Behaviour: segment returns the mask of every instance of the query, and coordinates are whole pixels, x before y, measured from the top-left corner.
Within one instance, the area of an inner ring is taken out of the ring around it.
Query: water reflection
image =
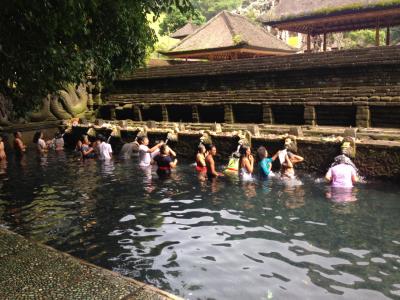
[[[103,163],[92,160],[78,160],[68,153],[60,154],[48,153],[46,168],[38,168],[38,161],[29,157],[23,166],[11,160],[0,185],[0,222],[21,233],[115,271],[155,285],[190,299],[281,299],[304,298],[310,299],[333,298],[383,298],[396,296],[400,263],[399,187],[389,185],[361,185],[351,191],[351,195],[336,192],[311,178],[300,174],[301,184],[286,184],[276,177],[262,182],[241,182],[235,177],[200,181],[192,167],[182,164],[170,178],[161,181],[151,167],[144,170],[137,167],[134,161],[114,161]]]
[[[328,187],[326,194],[326,197],[330,200],[336,203],[340,203],[351,202],[357,201],[357,188],[348,188],[332,187]]]

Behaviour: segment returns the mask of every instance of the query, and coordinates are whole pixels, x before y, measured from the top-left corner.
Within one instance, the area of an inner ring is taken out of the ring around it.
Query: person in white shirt
[[[37,146],[37,149],[39,154],[43,154],[47,152],[48,150],[48,146],[44,139],[43,138],[43,134],[41,131],[37,131],[34,136],[33,141]]]
[[[101,142],[99,146],[99,159],[102,160],[110,160],[112,157],[112,148],[110,144],[106,142],[106,140],[104,136],[101,136],[100,138]]]
[[[139,166],[143,167],[147,167],[151,165],[152,158],[158,154],[159,153],[159,149],[164,143],[165,142],[161,142],[151,148],[148,147],[149,141],[149,139],[145,136],[140,136],[142,137],[138,137],[139,149]]]

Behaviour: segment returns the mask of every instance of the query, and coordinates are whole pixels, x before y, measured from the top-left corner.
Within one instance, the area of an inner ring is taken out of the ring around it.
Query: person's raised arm
[[[157,144],[153,147],[148,150],[148,153],[152,153],[159,149],[161,146],[162,144],[163,146],[164,142],[161,142]]]
[[[298,155],[296,155],[292,154],[293,163],[298,163],[304,161],[304,158]]]
[[[169,147],[167,145],[167,150],[169,153],[169,155],[176,157],[177,156],[175,151],[174,151]]]
[[[277,151],[274,156],[273,155],[271,159],[273,160],[271,161],[275,161],[278,157],[280,153],[280,151]]]
[[[246,168],[249,173],[253,173],[254,165],[254,158],[253,160],[250,156],[249,159],[245,159],[244,163]]]
[[[293,168],[293,164],[292,164],[291,160],[290,160],[288,155],[286,155],[285,158],[285,162],[288,168]]]

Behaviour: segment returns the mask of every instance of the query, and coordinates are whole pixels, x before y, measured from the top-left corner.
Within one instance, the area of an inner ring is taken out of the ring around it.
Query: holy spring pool
[[[389,183],[369,182],[357,185],[352,192],[338,193],[329,189],[322,181],[305,174],[298,174],[301,181],[286,185],[276,178],[263,182],[258,181],[243,183],[234,178],[225,178],[215,181],[200,181],[190,163],[180,165],[172,178],[161,181],[154,171],[146,173],[137,167],[136,160],[116,160],[108,164],[92,160],[80,161],[70,153],[50,153],[48,157],[40,160],[33,155],[18,163],[10,159],[6,170],[0,176],[0,224],[23,235],[122,274],[154,285],[188,299],[319,299],[323,298],[370,299],[396,298],[400,296],[400,187]]]

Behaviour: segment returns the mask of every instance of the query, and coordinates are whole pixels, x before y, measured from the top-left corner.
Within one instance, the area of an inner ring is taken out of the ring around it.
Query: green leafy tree
[[[185,25],[190,21],[194,24],[199,25],[203,24],[207,20],[198,9],[195,9],[183,12],[175,7],[173,7],[166,15],[162,22],[160,24],[160,35],[169,35]]]
[[[232,10],[237,8],[241,6],[243,0],[192,0],[191,2],[195,8],[199,9],[202,13],[207,19],[208,20],[223,10]]]
[[[173,5],[183,11],[191,10],[190,0],[39,0],[15,0],[13,1],[3,1],[0,11],[0,92],[12,97],[14,106],[18,113],[23,113],[31,109],[40,102],[47,93],[56,91],[66,82],[80,82],[89,72],[107,85],[117,75],[140,66],[145,58],[147,50],[152,48],[156,40],[155,32],[150,27],[146,16],[151,13],[156,17]]]

